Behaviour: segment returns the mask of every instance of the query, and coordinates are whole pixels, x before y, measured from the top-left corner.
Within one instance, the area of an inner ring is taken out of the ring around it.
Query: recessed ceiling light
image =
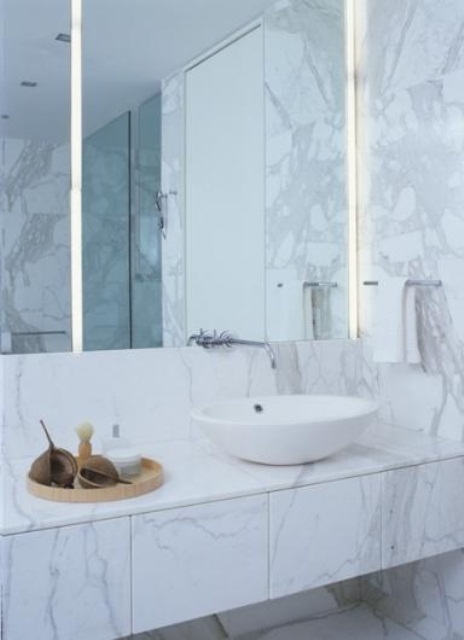
[[[37,86],[37,82],[31,81],[22,81],[21,84],[21,86],[30,88],[34,88]]]
[[[68,43],[72,42],[71,41],[71,36],[68,34],[63,33],[59,33],[56,37],[55,39],[58,41]]]

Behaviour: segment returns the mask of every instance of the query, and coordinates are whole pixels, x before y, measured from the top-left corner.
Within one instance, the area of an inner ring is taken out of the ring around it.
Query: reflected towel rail
[[[50,330],[52,331],[33,331],[15,332],[11,332],[12,337],[13,336],[27,336],[48,335],[67,335],[67,332],[63,330],[58,331],[54,331]]]
[[[410,279],[406,281],[406,286],[415,286],[438,287],[442,287],[442,280],[418,280]],[[377,281],[364,281],[363,285],[372,286],[376,286],[380,283]]]
[[[335,282],[325,281],[305,281],[303,284],[304,287],[311,287],[318,288],[316,287],[327,288],[335,288],[339,285]]]

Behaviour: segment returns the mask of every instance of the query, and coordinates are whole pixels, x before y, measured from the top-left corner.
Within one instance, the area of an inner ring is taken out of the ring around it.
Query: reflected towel
[[[420,363],[421,359],[418,347],[417,332],[417,322],[415,304],[415,287],[407,286],[407,278],[399,278],[395,277],[379,280],[377,304],[377,319],[374,340],[374,361],[380,363]]]

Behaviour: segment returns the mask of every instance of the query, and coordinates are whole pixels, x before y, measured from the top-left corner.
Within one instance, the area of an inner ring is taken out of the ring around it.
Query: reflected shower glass
[[[110,349],[125,349],[131,347],[129,242],[130,230],[130,114],[126,112],[84,139],[83,148],[82,234],[83,260],[84,350]]]

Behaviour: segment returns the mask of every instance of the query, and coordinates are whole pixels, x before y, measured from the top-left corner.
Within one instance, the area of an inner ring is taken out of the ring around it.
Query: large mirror
[[[15,353],[70,350],[71,346],[70,265],[70,223],[69,200],[70,176],[70,49],[69,45],[70,7],[68,0],[3,0],[1,4],[2,46],[0,122],[2,139],[0,203],[1,235],[1,271],[0,336],[2,353]]]
[[[278,341],[348,337],[348,330],[344,0],[83,0],[83,302],[84,350],[184,346],[188,335],[201,329],[229,330],[243,338]],[[69,5],[57,0],[4,0],[9,8],[6,66],[11,108],[2,108],[7,136],[11,149],[5,169],[10,187],[2,206],[3,243],[2,288],[2,351],[54,351],[69,348],[69,118]],[[17,80],[38,82],[28,95],[20,92]],[[21,128],[14,128],[12,113],[22,113]]]

